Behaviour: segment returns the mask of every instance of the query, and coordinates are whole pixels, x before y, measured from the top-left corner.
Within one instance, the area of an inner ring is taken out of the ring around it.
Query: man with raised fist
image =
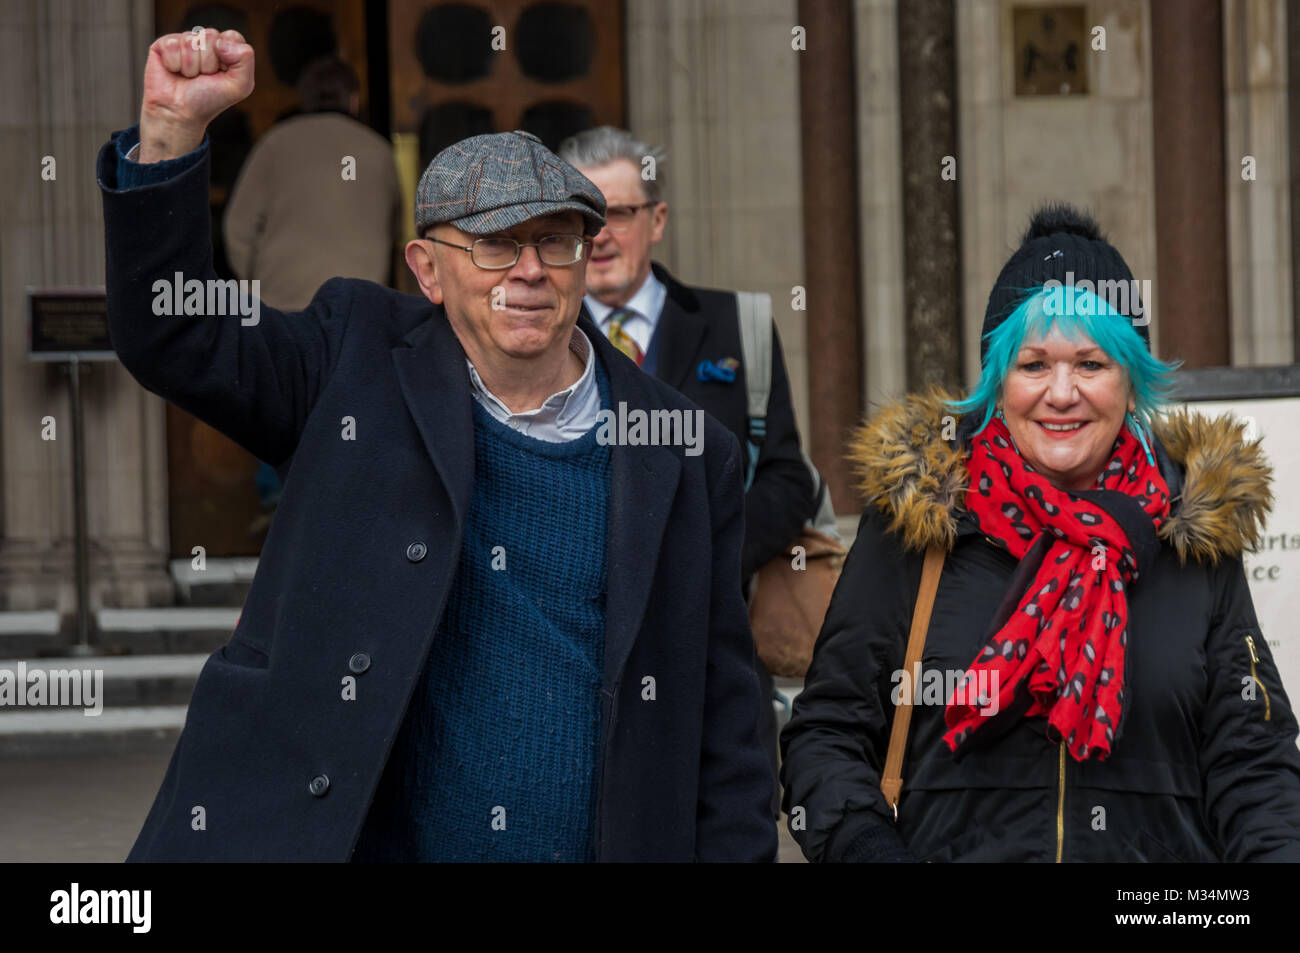
[[[639,370],[580,313],[590,238],[604,226],[605,202],[594,185],[525,132],[473,136],[442,151],[420,177],[408,261],[424,295],[411,297],[360,279],[329,279],[301,312],[260,306],[260,320],[247,322],[212,289],[206,124],[252,90],[254,52],[238,33],[206,31],[162,37],[150,47],[139,127],[114,134],[97,161],[105,211],[109,316],[118,357],[137,380],[287,473],[281,502],[235,634],[205,665],[159,794],[129,860],[770,860],[776,855],[775,827],[766,810],[772,784],[754,728],[759,698],[739,577],[743,528],[742,462],[736,438],[707,418],[701,448],[618,439],[596,421],[620,407],[684,417],[695,405]],[[156,300],[185,302],[159,314]]]

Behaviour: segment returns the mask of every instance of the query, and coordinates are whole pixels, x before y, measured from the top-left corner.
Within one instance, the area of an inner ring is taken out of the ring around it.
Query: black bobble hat
[[[1096,287],[1100,281],[1132,281],[1132,273],[1121,255],[1104,237],[1097,222],[1090,216],[1065,203],[1054,203],[1043,206],[1035,212],[1017,250],[1003,267],[990,294],[982,329],[980,349],[981,367],[986,360],[989,334],[1007,319],[1027,293],[1053,279],[1065,284],[1088,280]],[[1127,309],[1116,308],[1131,317],[1145,312],[1134,294]],[[1148,327],[1143,323],[1134,325],[1149,350],[1150,342]]]

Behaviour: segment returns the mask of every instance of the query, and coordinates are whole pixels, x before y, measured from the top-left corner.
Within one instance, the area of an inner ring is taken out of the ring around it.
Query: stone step
[[[49,671],[89,672],[89,686],[83,681],[79,688],[87,702],[106,708],[188,704],[197,678],[209,656],[204,654],[101,657],[91,656],[60,658],[0,660],[0,672],[11,673],[5,677],[23,685],[29,684],[31,673],[37,670]],[[0,722],[16,714],[50,709],[11,707],[0,695]],[[89,698],[83,694],[88,688],[92,694]]]
[[[68,655],[76,650],[71,646],[76,637],[64,629],[64,621],[56,610],[0,612],[0,657],[25,658],[47,657]]]
[[[113,654],[168,654],[209,653],[228,642],[237,624],[241,609],[232,607],[173,607],[137,609],[102,609],[97,612],[98,644]]]
[[[176,599],[179,605],[194,606],[237,607],[244,605],[258,563],[257,556],[206,559],[204,570],[195,570],[192,559],[175,559],[170,561],[169,571],[175,585]]]
[[[29,657],[64,654],[68,639],[61,631],[61,620],[58,612],[53,610],[40,611],[10,611],[0,612],[0,656]]]
[[[79,709],[28,709],[0,714],[0,760],[10,757],[89,755],[133,750],[162,743],[174,743],[184,725],[186,705],[161,705],[106,708],[98,715],[86,715]]]
[[[204,607],[185,606],[141,609],[101,609],[95,614],[91,639],[92,655],[127,655],[209,653],[227,642],[235,627],[241,610],[237,607]],[[32,659],[76,654],[71,636],[60,633],[58,613],[49,612],[0,612],[0,657]]]

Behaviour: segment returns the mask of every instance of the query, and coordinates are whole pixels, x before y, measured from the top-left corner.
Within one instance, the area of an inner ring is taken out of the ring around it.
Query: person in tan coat
[[[228,261],[239,279],[260,279],[262,300],[279,310],[303,309],[322,283],[334,277],[357,277],[388,285],[396,247],[402,236],[401,196],[391,144],[355,118],[359,110],[358,84],[349,66],[330,57],[308,66],[299,85],[305,111],[276,125],[256,143],[240,173],[225,213],[224,228]]]

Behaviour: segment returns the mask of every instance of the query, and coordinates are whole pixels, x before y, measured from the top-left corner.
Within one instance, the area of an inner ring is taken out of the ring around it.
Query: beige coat
[[[392,149],[387,141],[360,122],[333,111],[292,117],[275,126],[256,143],[241,171],[225,211],[224,230],[228,260],[237,277],[260,280],[260,297],[268,304],[284,311],[305,308],[320,285],[335,275],[388,283],[395,247],[403,232],[401,197]]]

